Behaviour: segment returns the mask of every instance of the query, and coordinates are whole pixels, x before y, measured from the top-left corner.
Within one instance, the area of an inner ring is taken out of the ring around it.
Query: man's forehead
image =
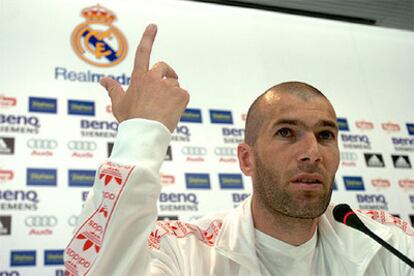
[[[322,96],[318,95],[314,95],[306,98],[295,95],[284,93],[279,93],[268,93],[263,97],[262,106],[262,119],[268,122],[277,120],[278,118],[282,118],[295,120],[308,119],[331,120],[336,121],[336,114],[334,109],[330,103],[329,100]],[[315,116],[315,118],[308,118],[310,114]]]

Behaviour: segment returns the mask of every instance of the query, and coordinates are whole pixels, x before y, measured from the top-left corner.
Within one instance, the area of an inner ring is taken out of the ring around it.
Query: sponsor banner
[[[358,158],[358,154],[354,152],[350,152],[342,151],[340,152],[341,166],[348,167],[356,167],[357,165]]]
[[[243,181],[242,179],[242,175],[240,174],[218,174],[219,178],[220,188],[223,189],[244,189]]]
[[[191,134],[190,129],[188,126],[184,125],[178,125],[172,135],[171,140],[177,142],[190,142],[191,140]]]
[[[2,95],[0,95],[0,107],[3,108],[15,107],[17,104],[17,99],[14,97],[9,97]]]
[[[414,135],[414,123],[406,123],[407,129],[409,135]]]
[[[343,176],[343,179],[346,190],[351,191],[361,191],[365,190],[364,182],[363,181],[362,177],[358,176]]]
[[[0,169],[0,183],[8,182],[12,180],[13,180],[14,176],[14,172],[12,170],[8,170]]]
[[[0,216],[0,236],[3,235],[11,235],[12,219],[13,218],[9,215],[10,216]]]
[[[0,114],[0,132],[10,133],[31,134],[38,134],[41,126],[39,118],[35,116],[18,115],[12,114]]]
[[[57,140],[51,139],[39,139],[31,138],[33,139],[29,139],[26,143],[26,145],[30,150],[31,148],[31,155],[33,156],[50,157],[54,155],[54,150],[56,150],[58,146],[58,144]]]
[[[378,153],[364,153],[364,155],[367,167],[377,167],[381,168],[386,166],[385,165],[382,154]]]
[[[53,98],[47,98],[33,97],[29,97],[29,112],[48,113],[52,113],[56,114],[57,112],[57,99]]]
[[[49,169],[31,168],[27,168],[27,182],[26,182],[28,186],[57,186],[57,170],[55,169]]]
[[[163,212],[196,212],[200,209],[198,208],[199,202],[196,193],[168,193],[162,192],[159,197],[159,210]]]
[[[24,251],[11,251],[10,256],[10,265],[11,267],[20,266],[36,266],[36,251],[34,250],[26,250]]]
[[[68,100],[68,114],[71,115],[76,115],[91,116],[95,116],[95,103],[92,101],[69,100]]]
[[[27,227],[41,228],[50,227],[55,227],[58,223],[58,219],[56,216],[46,215],[32,215],[25,218],[24,223]]]
[[[374,124],[372,122],[361,120],[363,121],[356,121],[355,124],[358,129],[363,130],[372,130],[374,128]]]
[[[221,163],[236,163],[237,161],[237,148],[235,147],[215,147],[214,150],[214,154],[218,157],[218,161]]]
[[[68,179],[69,187],[92,187],[94,182],[96,171],[94,170],[69,170],[68,173]]]
[[[339,130],[340,131],[350,131],[348,122],[346,118],[337,118],[337,122]]]
[[[409,158],[407,155],[392,155],[392,157],[393,163],[395,168],[409,169],[412,168]]]
[[[203,173],[186,173],[185,176],[186,185],[187,189],[209,189],[211,188],[210,183],[210,179],[209,174]]]
[[[389,188],[391,185],[391,184],[390,180],[381,178],[376,178],[371,180],[371,183],[374,188],[381,189]]]
[[[222,130],[222,134],[224,143],[231,143],[238,144],[243,142],[244,141],[244,137],[245,129],[243,128],[233,128],[223,127]]]
[[[180,122],[197,123],[202,123],[202,118],[201,109],[193,109],[187,108],[180,118]]]
[[[38,207],[39,200],[37,192],[33,190],[16,190],[0,189],[0,210],[4,210],[27,211],[37,211]]]
[[[214,110],[210,109],[209,111],[211,124],[212,123],[215,124],[233,124],[232,112],[231,111],[219,110]]]
[[[367,135],[361,135],[345,134],[341,134],[341,138],[343,146],[346,149],[371,149],[371,143]]]
[[[378,194],[356,194],[356,198],[360,209],[371,210],[388,210],[388,203],[384,195]]]
[[[398,183],[399,187],[405,190],[414,190],[414,179],[406,178],[407,179],[402,179],[398,180]]]
[[[80,128],[81,130],[80,135],[83,137],[107,138],[115,138],[119,124],[115,121],[110,121],[112,122],[107,121],[87,120],[81,120],[80,123]]]
[[[64,263],[63,256],[64,250],[45,250],[44,253],[44,264],[45,266],[56,265],[63,265]]]
[[[399,124],[398,123],[388,122],[386,123],[382,123],[381,126],[384,131],[389,132],[399,132],[400,130],[401,129]]]
[[[164,221],[177,220],[180,218],[176,215],[172,216],[174,215],[165,216],[167,215],[161,215],[163,216],[158,216],[157,219],[157,221]]]
[[[0,155],[13,155],[15,150],[15,138],[1,137],[0,138]]]
[[[189,162],[203,162],[205,161],[204,157],[207,153],[207,151],[206,147],[196,146],[184,146],[183,148],[182,146],[181,152],[185,157],[186,155],[186,161]]]
[[[396,151],[405,151],[414,152],[414,138],[409,138],[393,137],[392,140],[392,142]]]

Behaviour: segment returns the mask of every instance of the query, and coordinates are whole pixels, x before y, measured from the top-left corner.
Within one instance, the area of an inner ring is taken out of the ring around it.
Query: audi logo
[[[78,220],[78,216],[72,215],[72,216],[68,218],[68,225],[74,227],[77,225]]]
[[[214,153],[218,156],[237,156],[237,150],[236,148],[226,147],[217,147],[214,149]]]
[[[57,225],[58,221],[58,219],[54,216],[30,216],[26,218],[24,222],[27,227],[53,227]]]
[[[92,141],[84,141],[76,140],[72,140],[67,143],[67,145],[68,149],[72,150],[85,151],[92,151],[96,150],[97,146],[96,142]]]
[[[341,152],[341,160],[352,161],[354,161],[358,159],[358,155],[356,153],[352,152]]]
[[[27,146],[32,149],[42,149],[47,150],[45,149],[52,150],[56,148],[57,148],[58,144],[56,140],[46,139],[29,139],[27,142]]]
[[[182,154],[187,155],[198,155],[198,156],[202,155],[206,155],[207,153],[207,149],[204,147],[183,147],[181,150]]]

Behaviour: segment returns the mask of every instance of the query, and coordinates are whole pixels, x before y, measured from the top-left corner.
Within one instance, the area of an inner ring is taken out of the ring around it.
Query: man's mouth
[[[300,188],[307,189],[317,189],[321,187],[322,187],[323,182],[323,178],[320,174],[314,173],[308,174],[310,173],[302,173],[297,175],[290,180],[290,182],[296,185]]]

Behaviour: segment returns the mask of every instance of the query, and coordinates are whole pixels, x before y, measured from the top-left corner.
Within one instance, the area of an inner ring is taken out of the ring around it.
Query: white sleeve
[[[167,275],[173,265],[166,254],[162,260],[151,260],[151,255],[147,247],[148,236],[154,227],[157,216],[157,201],[161,190],[159,170],[164,159],[171,135],[168,129],[160,123],[142,119],[132,119],[122,122],[119,126],[118,133],[111,156],[108,161],[100,166],[95,177],[93,189],[85,205],[79,220],[79,224],[72,239],[64,252],[65,267],[69,275],[147,275],[151,269],[155,274],[162,271],[167,272],[158,275]],[[152,261],[155,267],[150,269]]]

